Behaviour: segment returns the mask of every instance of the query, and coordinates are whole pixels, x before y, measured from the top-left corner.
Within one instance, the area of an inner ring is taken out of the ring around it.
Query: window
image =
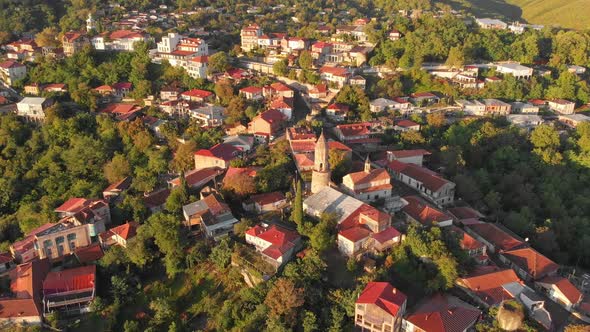
[[[56,245],[59,245],[64,243],[64,237],[62,236],[58,237],[55,240]]]
[[[67,235],[67,239],[68,241],[72,241],[76,240],[76,234],[74,233],[69,234]]]
[[[358,322],[362,322],[363,318],[363,316],[359,314],[357,314],[356,317],[356,321]]]
[[[49,239],[44,241],[43,242],[43,246],[44,248],[48,248],[53,246],[53,242]]]
[[[45,248],[45,252],[47,257],[51,257],[52,255],[52,250],[49,248]]]

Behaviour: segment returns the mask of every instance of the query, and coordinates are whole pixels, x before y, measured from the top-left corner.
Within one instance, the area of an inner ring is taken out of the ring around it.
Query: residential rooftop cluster
[[[146,5],[141,10],[108,3],[78,13],[75,26],[64,19],[58,28],[0,37],[0,168],[4,173],[0,198],[0,328],[50,326],[54,329],[139,330],[336,330],[387,331],[563,330],[567,325],[590,324],[590,277],[588,273],[586,207],[590,101],[588,44],[580,53],[574,48],[582,33],[520,23],[508,24],[496,18],[479,18],[445,7],[407,10],[379,5],[374,9],[352,8],[349,3],[299,14],[298,4],[263,7],[240,3],[230,9],[213,2],[209,7]]]

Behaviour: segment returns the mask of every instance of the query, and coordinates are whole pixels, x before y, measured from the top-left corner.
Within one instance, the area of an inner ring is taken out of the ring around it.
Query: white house
[[[40,97],[24,97],[17,105],[17,115],[24,117],[30,120],[37,121],[41,121],[45,119],[45,109],[51,105],[52,103],[51,99],[48,99]]]
[[[270,226],[266,224],[261,224],[248,229],[245,233],[246,242],[255,246],[256,250],[268,261],[276,267],[278,267],[290,260],[293,256],[295,252],[299,249],[301,240],[300,236],[297,232],[275,225]]]
[[[477,25],[483,29],[495,29],[502,30],[507,29],[508,25],[508,24],[502,21],[497,19],[485,18],[476,18],[475,22],[476,22]]]
[[[499,63],[495,64],[496,68],[499,73],[506,74],[510,74],[517,78],[522,78],[529,79],[533,74],[533,69],[522,65],[518,63],[508,62],[510,63]]]
[[[511,114],[507,116],[507,120],[512,124],[518,127],[526,128],[528,129],[533,128],[543,123],[543,118],[535,114]]]
[[[548,105],[550,109],[561,114],[573,114],[574,112],[575,107],[575,103],[571,101],[562,99],[556,99],[548,101]]]
[[[9,85],[13,85],[17,81],[24,78],[26,76],[27,70],[26,66],[18,62],[9,60],[4,62],[0,63],[0,77],[5,83]]]
[[[539,111],[539,107],[533,105],[529,103],[519,102],[512,102],[514,103],[510,103],[511,107],[512,113],[531,114],[537,114]]]

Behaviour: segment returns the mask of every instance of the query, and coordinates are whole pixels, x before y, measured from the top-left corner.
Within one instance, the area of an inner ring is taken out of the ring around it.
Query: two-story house
[[[248,229],[245,234],[246,243],[254,245],[256,249],[262,256],[267,261],[277,268],[289,261],[294,255],[301,245],[301,236],[295,231],[291,230],[275,225],[270,226],[266,224],[260,224]]]
[[[400,330],[402,322],[402,317],[406,314],[407,296],[387,282],[369,282],[357,299],[355,303],[355,326],[359,328],[363,331],[376,332],[391,332]]]
[[[212,193],[195,202],[183,206],[183,213],[185,220],[185,224],[191,232],[198,231],[202,231],[206,237],[216,239],[227,235],[233,232],[233,226],[239,221],[233,216],[229,207],[218,194]]]
[[[9,85],[13,85],[17,81],[23,79],[27,73],[27,69],[25,65],[15,61],[10,60],[0,63],[0,77],[5,83]]]
[[[229,167],[230,161],[238,157],[242,152],[241,150],[234,146],[230,144],[223,143],[219,143],[209,149],[201,149],[194,153],[195,167],[196,170],[206,168],[210,168],[217,167],[221,169],[225,169]]]
[[[365,162],[364,171],[351,173],[343,177],[342,188],[351,195],[356,198],[366,202],[376,200],[382,198],[386,198],[391,196],[393,187],[391,184],[391,178],[388,172],[384,168],[375,169],[371,169],[371,163],[367,155],[367,158]]]

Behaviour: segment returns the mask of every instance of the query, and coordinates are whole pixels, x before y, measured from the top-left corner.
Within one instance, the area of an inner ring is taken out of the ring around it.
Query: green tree
[[[189,141],[184,144],[179,145],[172,161],[171,166],[172,170],[179,172],[184,171],[188,171],[194,167],[194,152],[197,150],[195,141]]]
[[[278,76],[287,76],[288,72],[287,60],[281,60],[274,63],[272,69],[273,67],[273,73]]]
[[[310,52],[306,50],[305,50],[300,53],[298,60],[298,63],[301,68],[305,70],[308,70],[312,68],[313,64],[313,60],[312,56]]]
[[[461,68],[463,65],[465,61],[463,50],[459,47],[457,46],[455,47],[451,47],[446,61],[445,64],[450,67],[453,68]]]
[[[297,179],[296,190],[295,199],[293,205],[293,214],[292,218],[294,222],[298,225],[302,224],[303,220],[303,209],[302,188],[301,181]]]
[[[229,59],[226,53],[224,52],[218,52],[208,57],[208,70],[209,74],[211,74],[221,72],[225,72],[230,66]]]
[[[114,183],[119,181],[131,175],[131,171],[129,163],[127,159],[124,155],[120,154],[116,154],[111,161],[107,163],[104,167],[104,173],[106,178],[110,183]]]
[[[304,332],[313,332],[318,330],[318,327],[316,315],[312,312],[307,310],[303,312],[302,326]]]
[[[210,257],[211,261],[219,268],[224,268],[228,266],[231,260],[232,250],[228,239],[223,239],[212,249]]]

